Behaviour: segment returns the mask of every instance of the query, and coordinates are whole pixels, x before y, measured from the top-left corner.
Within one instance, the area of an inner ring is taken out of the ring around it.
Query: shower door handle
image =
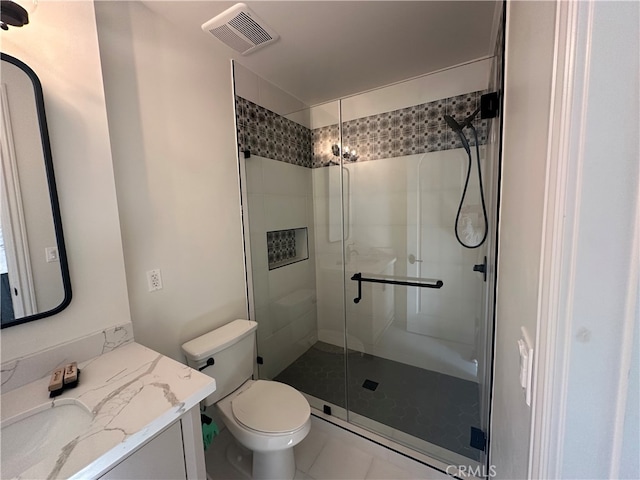
[[[485,256],[482,264],[478,264],[474,265],[473,270],[474,272],[478,272],[483,274],[483,279],[485,283],[487,280],[487,257]]]

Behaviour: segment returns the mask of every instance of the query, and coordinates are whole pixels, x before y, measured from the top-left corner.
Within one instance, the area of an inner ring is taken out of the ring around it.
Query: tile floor
[[[422,464],[316,417],[312,417],[311,433],[295,448],[296,468],[296,479],[327,480],[398,480],[413,479],[436,480],[450,480],[454,478]],[[248,477],[238,472],[228,461],[226,457],[227,448],[233,440],[228,430],[224,429],[205,454],[208,474],[212,480],[247,480]]]
[[[480,427],[479,396],[478,384],[452,376],[379,357],[349,350],[347,361],[349,376],[348,394],[350,411],[476,461],[480,461],[480,451],[469,446],[471,427]],[[340,407],[344,407],[345,392],[344,349],[322,342],[318,342],[305,353],[273,379],[288,384],[300,391]],[[367,388],[366,380],[375,382]]]

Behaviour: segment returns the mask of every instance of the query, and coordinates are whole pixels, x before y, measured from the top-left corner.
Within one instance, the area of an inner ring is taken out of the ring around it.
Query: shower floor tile
[[[470,427],[480,427],[479,404],[479,389],[477,384],[451,376],[359,352],[349,351],[347,358],[349,377],[348,393],[349,409],[356,413],[474,460],[480,460],[480,452],[469,446]],[[285,383],[307,394],[341,407],[345,408],[345,362],[343,349],[323,342],[318,342],[277,376],[273,379]]]

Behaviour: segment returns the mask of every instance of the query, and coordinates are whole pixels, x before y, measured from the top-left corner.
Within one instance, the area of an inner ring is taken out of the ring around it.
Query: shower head
[[[465,120],[464,125],[460,125],[455,119],[448,115],[444,115],[444,119],[451,129],[459,135],[462,144],[468,155],[470,155],[470,147],[467,139],[462,130],[466,124],[468,119]]]

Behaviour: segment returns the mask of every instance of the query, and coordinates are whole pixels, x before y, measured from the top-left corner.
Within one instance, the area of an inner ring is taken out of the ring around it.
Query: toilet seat
[[[261,380],[257,380],[248,388],[240,392],[231,402],[231,409],[234,417],[240,424],[249,429],[268,434],[282,434],[295,431],[305,426],[310,416],[310,405],[302,394],[288,385],[278,382]]]

